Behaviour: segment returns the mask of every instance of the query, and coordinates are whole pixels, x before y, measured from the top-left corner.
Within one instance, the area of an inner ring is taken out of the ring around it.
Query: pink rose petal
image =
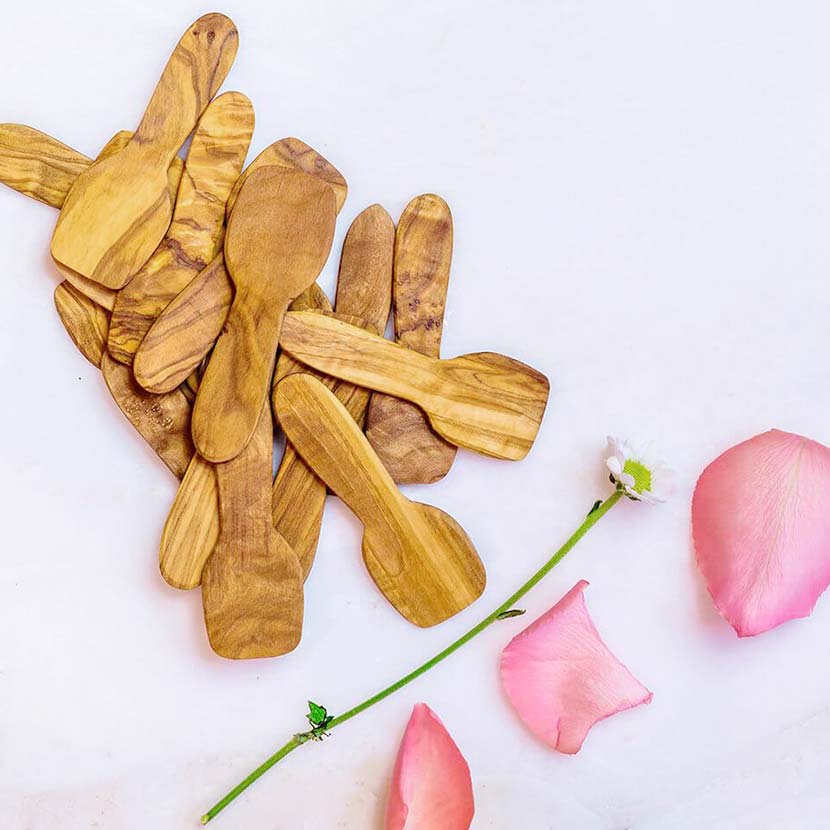
[[[386,813],[385,830],[469,830],[474,814],[474,800],[469,767],[458,748],[438,717],[426,704],[420,703],[415,706],[403,737],[397,758]]]
[[[583,580],[578,583],[550,610],[513,639],[502,653],[500,669],[504,687],[519,716],[536,736],[558,751],[569,754],[578,752],[588,732],[595,723],[616,713],[651,701],[652,695],[605,646],[589,615],[582,594],[588,583]]]
[[[692,525],[697,562],[719,611],[741,637],[759,634],[791,619],[810,615],[818,596],[830,585],[830,449],[808,438],[772,429],[726,451],[706,468],[698,480],[692,503]]]

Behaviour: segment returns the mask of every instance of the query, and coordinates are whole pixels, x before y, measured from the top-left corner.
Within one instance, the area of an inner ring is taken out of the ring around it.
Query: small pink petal
[[[500,669],[504,687],[519,716],[536,736],[558,751],[569,754],[578,752],[588,732],[595,723],[621,711],[651,701],[652,695],[605,646],[588,613],[582,593],[589,583],[583,580],[578,583],[550,610],[513,639],[502,653]]]
[[[692,526],[697,561],[718,610],[741,637],[757,635],[791,619],[810,615],[817,599],[830,583],[830,449],[812,440],[773,429],[729,449],[707,467],[698,480],[692,503]]]
[[[386,813],[385,830],[469,830],[474,814],[474,801],[470,770],[463,756],[440,720],[426,704],[420,703],[415,706],[403,737],[397,758]]]

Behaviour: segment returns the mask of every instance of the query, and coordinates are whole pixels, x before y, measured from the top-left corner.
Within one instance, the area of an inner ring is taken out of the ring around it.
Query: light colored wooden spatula
[[[238,44],[238,35],[233,22],[223,15],[212,13],[200,18],[188,28],[170,58],[134,136],[122,151],[110,158],[92,165],[78,177],[67,196],[52,239],[51,252],[54,259],[76,272],[109,288],[118,289],[125,285],[157,248],[169,226],[172,210],[167,183],[167,169],[223,81],[234,59]]]
[[[396,342],[430,357],[439,357],[446,295],[451,263],[453,240],[452,216],[446,201],[433,194],[423,194],[409,202],[399,219],[396,235],[393,292],[393,310]],[[433,431],[422,410],[410,402],[376,393],[372,397],[366,420],[366,436],[396,482],[426,484],[439,480],[445,476],[454,461],[457,449]]]
[[[145,389],[159,393],[169,391],[182,383],[208,353],[219,335],[226,319],[233,297],[233,288],[225,265],[224,256],[220,255],[185,288],[164,310],[148,332],[135,357],[134,368],[136,379]],[[338,212],[346,197],[347,186],[344,178],[325,158],[298,139],[288,138],[276,142],[260,154],[243,173],[243,179],[252,171],[267,166],[279,166],[316,175],[333,188]],[[236,195],[232,192],[228,205],[233,204]]]
[[[270,514],[273,449],[273,428],[270,406],[265,402],[252,438],[237,457],[216,467],[219,488],[220,518],[219,540],[205,566],[202,578],[202,592],[205,620],[211,647],[220,656],[235,659],[270,657],[284,654],[296,647],[301,637],[303,616],[303,580],[299,563],[293,551],[272,527]]]
[[[93,162],[90,158],[44,133],[28,126],[13,124],[0,124],[0,182],[23,194],[58,209],[62,207],[69,191],[80,173]],[[115,134],[97,157],[103,159],[126,146],[132,136],[130,131],[122,131]],[[183,169],[182,159],[175,157],[168,169],[168,178],[172,195],[176,193]]]
[[[336,213],[334,194],[330,186],[316,177],[279,167],[264,167],[249,176],[239,194],[228,224],[225,246],[226,261],[235,287],[235,298],[200,385],[193,411],[192,434],[200,455],[216,463],[233,459],[249,441],[268,396],[283,316],[290,302],[312,284],[326,262],[332,243]]]
[[[359,214],[350,227],[343,244],[337,287],[336,309],[339,315],[378,334],[385,329],[391,303],[392,260],[394,245],[394,225],[388,213],[379,205],[373,205]],[[293,548],[307,577],[314,560],[326,501],[326,486],[306,464],[289,441],[286,445],[274,482],[272,508],[274,526]],[[319,377],[344,405],[357,424],[362,427],[369,397],[369,390],[321,375]],[[312,371],[284,352],[279,356],[274,378],[274,390],[280,380],[296,372]],[[301,310],[294,303],[291,310]]]
[[[192,459],[175,498],[163,530],[160,546],[160,570],[165,581],[173,587],[185,590],[193,589],[200,584],[204,565],[216,545],[219,535],[219,497],[215,465],[196,453]],[[331,310],[331,306],[322,290],[315,283],[292,304],[292,308],[305,310],[312,308]]]
[[[53,259],[54,266],[63,279],[103,308],[111,312],[114,306],[117,292],[83,276]],[[124,131],[115,134],[100,151],[95,161],[107,159],[123,149],[132,137],[132,133]],[[170,191],[171,199],[175,199],[183,170],[183,161],[177,156],[174,162],[179,162],[176,166],[181,168],[171,180],[168,174],[168,184]]]
[[[469,605],[482,593],[485,585],[484,568],[469,538],[455,520],[437,508],[410,501],[401,493],[377,457],[357,424],[331,391],[309,374],[294,374],[278,383],[273,404],[283,431],[308,464],[350,508],[364,525],[363,557],[370,574],[383,594],[404,617],[418,626],[425,627],[442,622]]]
[[[131,365],[133,357],[150,326],[167,305],[220,251],[223,238],[226,201],[243,165],[254,127],[253,107],[247,97],[238,92],[230,92],[219,96],[208,106],[196,129],[185,162],[185,175],[179,188],[170,228],[156,251],[127,285],[118,292],[113,310],[108,345],[110,355],[120,362]]]
[[[535,440],[548,399],[549,385],[547,378],[536,370],[512,358],[489,352],[470,354],[447,360],[430,358],[341,321],[309,312],[290,312],[284,321],[280,342],[283,349],[305,364],[325,373],[371,389],[411,401],[423,409],[435,430],[451,443],[494,457],[518,461],[526,455]]]
[[[32,127],[4,123],[0,127],[0,181],[18,191],[53,207],[60,208],[77,176],[92,163],[91,159]],[[81,276],[75,272],[58,265],[60,274],[81,292],[103,307],[111,311],[114,304],[115,292]],[[124,148],[132,136],[127,130],[115,134],[100,152],[98,159],[104,159]],[[183,161],[176,156],[168,169],[168,180],[171,198],[175,198],[183,170]]]
[[[117,404],[142,436],[177,477],[181,479],[194,451],[190,436],[190,404],[180,390],[161,396],[150,396],[136,385],[130,374],[129,368],[115,362],[106,353],[105,346],[110,314],[68,283],[64,282],[57,286],[54,297],[59,316],[70,337],[84,356],[94,365],[103,369],[105,380]]]

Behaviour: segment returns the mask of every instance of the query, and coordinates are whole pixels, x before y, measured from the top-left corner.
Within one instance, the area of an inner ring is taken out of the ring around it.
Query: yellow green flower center
[[[651,470],[639,461],[632,459],[627,459],[623,467],[623,472],[627,473],[634,478],[634,482],[633,489],[639,493],[647,491],[651,492],[652,478]]]

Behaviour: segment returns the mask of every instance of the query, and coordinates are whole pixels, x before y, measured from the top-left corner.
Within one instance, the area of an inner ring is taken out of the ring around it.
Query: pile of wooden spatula
[[[298,139],[277,140],[242,171],[254,124],[253,106],[241,93],[216,94],[235,56],[239,35],[230,19],[209,13],[189,27],[170,58],[137,131],[114,136],[94,161],[27,126],[0,124],[0,181],[60,210],[50,249],[63,280],[54,293],[59,316],[81,352],[98,367],[118,406],[182,483],[161,538],[161,573],[177,589],[201,587],[210,645],[221,656],[236,658],[275,656],[291,651],[301,639],[304,583],[314,558],[328,487],[346,503],[364,525],[363,558],[378,588],[402,615],[420,627],[440,623],[476,600],[485,586],[485,570],[465,531],[446,512],[406,499],[396,483],[431,483],[445,476],[459,446],[499,458],[520,460],[534,442],[550,390],[545,376],[518,361],[486,351],[442,361],[439,350],[452,247],[452,219],[447,205],[436,195],[419,196],[408,205],[397,226],[378,204],[356,217],[344,241],[334,310],[315,282],[330,254],[336,218],[346,198],[347,182],[329,162]],[[287,438],[284,456],[273,478],[274,417]],[[397,343],[383,338],[392,304]],[[192,133],[184,164],[177,154]]]

